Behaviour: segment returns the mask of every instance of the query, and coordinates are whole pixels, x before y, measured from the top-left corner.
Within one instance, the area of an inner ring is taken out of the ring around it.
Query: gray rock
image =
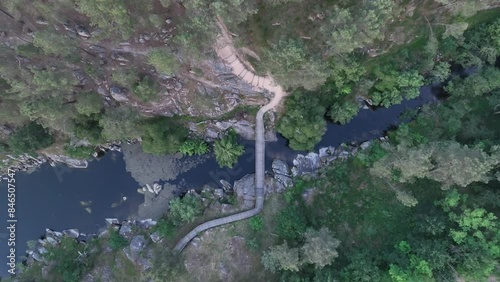
[[[312,152],[305,156],[300,154],[293,160],[294,167],[292,169],[292,174],[294,177],[309,174],[313,174],[317,172],[321,165],[321,161],[320,156],[316,153]]]
[[[151,240],[155,243],[159,242],[162,238],[159,232],[157,231],[153,233],[150,236]]]
[[[78,26],[80,25],[76,26],[76,31],[78,35],[82,37],[88,38],[92,35],[82,26]]]
[[[234,186],[234,190],[237,196],[238,202],[245,208],[251,208],[254,206],[255,198],[255,179],[254,174],[248,174],[250,175],[245,175],[241,180],[235,181]]]
[[[145,248],[146,244],[146,240],[144,236],[143,235],[140,235],[136,236],[131,240],[129,248],[130,252],[131,255],[137,257]]]
[[[290,174],[290,170],[288,164],[285,162],[281,160],[275,159],[272,164],[272,168],[274,173],[274,178],[276,181],[276,192],[281,192],[285,189],[293,185],[293,182]]]
[[[90,45],[89,49],[90,48],[93,52],[94,51],[98,53],[104,53],[106,52],[106,48],[102,46],[96,45]]]
[[[78,238],[80,234],[78,230],[79,229],[69,229],[67,230],[63,230],[62,233],[67,236],[73,238]]]
[[[214,189],[214,192],[213,193],[216,198],[223,198],[225,193],[224,194],[224,190],[222,189]]]
[[[122,62],[128,62],[130,61],[126,58],[125,54],[117,52],[112,52],[111,55],[111,59]]]
[[[105,218],[105,220],[108,226],[110,225],[114,225],[119,224],[119,220],[116,218]]]
[[[37,261],[44,261],[43,256],[37,252],[33,252],[32,255],[33,259]]]
[[[363,150],[368,149],[366,148],[370,147],[371,143],[371,141],[366,141],[362,143],[361,143],[359,147]]]
[[[119,234],[125,237],[127,237],[131,235],[132,233],[132,228],[131,226],[127,224],[128,225],[122,225],[119,230]]]
[[[40,25],[48,25],[48,22],[42,17],[37,17],[36,19],[36,23]]]
[[[48,159],[54,163],[59,163],[67,165],[68,167],[75,168],[87,168],[89,163],[85,160],[81,160],[73,159],[63,155],[55,155],[47,154],[46,156]]]
[[[79,81],[79,85],[83,85],[82,86],[87,84],[88,80],[83,70],[79,69],[73,71],[73,76]]]
[[[231,191],[233,190],[232,185],[228,182],[222,179],[221,178],[220,182],[222,186],[224,191],[226,192]]]
[[[114,99],[119,102],[125,102],[129,101],[128,97],[126,95],[126,89],[118,86],[111,86],[110,89],[110,93],[113,98]]]

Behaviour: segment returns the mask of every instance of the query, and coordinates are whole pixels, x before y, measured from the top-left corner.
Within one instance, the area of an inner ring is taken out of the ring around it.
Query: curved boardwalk
[[[273,99],[267,104],[260,108],[256,116],[255,158],[255,172],[256,194],[256,203],[253,209],[225,217],[209,221],[199,225],[181,239],[173,249],[179,252],[183,250],[190,241],[199,233],[211,228],[252,217],[259,214],[263,207],[264,202],[265,158],[265,149],[264,126],[263,116],[266,112],[278,105],[285,93],[280,86],[274,83],[272,77],[268,76],[257,76],[252,70],[248,70],[242,62],[237,56],[231,40],[223,23],[219,20],[219,25],[222,31],[222,35],[218,39],[216,45],[217,54],[221,58],[232,68],[232,72],[257,89],[264,89],[274,93]]]

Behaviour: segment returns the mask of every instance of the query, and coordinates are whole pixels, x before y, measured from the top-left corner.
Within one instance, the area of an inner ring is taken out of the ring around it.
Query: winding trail
[[[271,76],[256,76],[250,64],[239,57],[231,39],[223,22],[219,18],[218,23],[222,33],[217,39],[215,46],[218,56],[222,59],[232,68],[232,72],[246,82],[252,85],[255,90],[266,90],[274,94],[273,99],[267,104],[260,108],[256,115],[255,156],[255,165],[256,203],[253,209],[232,215],[217,219],[211,220],[197,226],[180,240],[175,247],[174,250],[181,252],[187,245],[190,241],[200,233],[208,229],[248,218],[255,216],[262,211],[264,203],[265,185],[265,149],[264,122],[263,118],[265,113],[277,106],[285,94],[281,86],[277,85]]]

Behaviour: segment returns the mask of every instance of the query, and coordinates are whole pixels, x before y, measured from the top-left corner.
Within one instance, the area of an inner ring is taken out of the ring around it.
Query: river
[[[52,167],[46,163],[30,174],[18,172],[16,176],[16,216],[18,220],[16,234],[16,249],[18,259],[25,253],[27,240],[37,240],[49,228],[59,231],[75,227],[84,233],[93,233],[106,224],[104,218],[113,217],[124,219],[137,214],[138,207],[144,200],[144,196],[136,191],[140,186],[126,169],[123,154],[116,152],[109,152],[101,159],[92,161],[87,169],[72,169],[62,166]],[[327,146],[337,146],[342,143],[361,142],[382,136],[392,126],[397,126],[400,122],[400,116],[405,109],[415,109],[424,104],[436,101],[442,91],[442,87],[423,86],[419,97],[388,108],[362,109],[356,117],[346,125],[328,124],[327,130],[322,139],[315,149]],[[178,185],[183,190],[194,188],[198,189],[204,185],[220,186],[219,180],[223,179],[231,183],[247,174],[254,172],[254,141],[241,140],[247,150],[233,169],[219,168],[213,155],[184,173],[179,174],[176,179],[168,182]],[[278,141],[266,143],[266,167],[269,172],[273,159],[281,159],[291,163],[297,154],[301,152],[291,150],[287,145],[287,140],[278,134]],[[3,180],[0,184],[0,203],[4,210],[0,215],[0,222],[7,226],[7,183]],[[7,255],[6,229],[0,230],[0,256],[4,259]],[[7,265],[3,263],[0,267],[0,276],[6,276]]]

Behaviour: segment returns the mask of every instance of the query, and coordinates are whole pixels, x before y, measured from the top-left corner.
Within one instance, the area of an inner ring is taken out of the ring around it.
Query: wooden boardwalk
[[[260,213],[263,208],[264,203],[265,173],[265,148],[264,125],[263,117],[266,112],[278,105],[285,93],[280,86],[274,83],[272,77],[268,76],[264,77],[255,75],[253,71],[245,67],[245,65],[238,57],[231,40],[224,26],[221,26],[222,34],[218,39],[216,45],[216,49],[218,56],[226,62],[231,67],[233,74],[238,75],[241,79],[250,84],[257,90],[267,90],[275,94],[273,99],[267,104],[259,109],[256,116],[255,155],[255,165],[256,203],[253,209],[236,214],[217,219],[211,220],[197,226],[180,240],[175,247],[174,250],[181,252],[187,245],[190,241],[200,233],[208,229],[252,217]]]

